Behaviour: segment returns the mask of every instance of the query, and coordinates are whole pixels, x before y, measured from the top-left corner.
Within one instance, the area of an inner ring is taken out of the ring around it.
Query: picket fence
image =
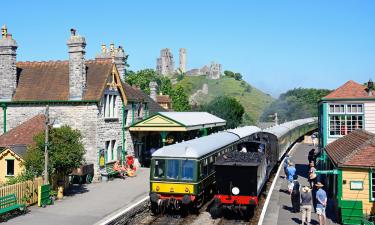
[[[38,201],[38,186],[42,185],[43,181],[42,177],[38,177],[33,180],[23,182],[11,185],[0,187],[0,197],[4,197],[4,196],[12,194],[16,194],[17,199],[18,203],[26,203],[27,205],[31,205],[37,203]],[[27,199],[27,202],[24,201]]]

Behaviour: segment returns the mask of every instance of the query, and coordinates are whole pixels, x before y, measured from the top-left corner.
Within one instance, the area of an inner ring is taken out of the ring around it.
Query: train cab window
[[[181,179],[184,180],[188,181],[192,181],[194,176],[194,162],[191,160],[183,160],[182,163],[182,170]]]
[[[159,159],[160,160],[155,160],[154,173],[154,178],[164,178],[165,174],[165,160]]]
[[[168,160],[167,171],[167,179],[178,179],[179,169],[179,160]]]

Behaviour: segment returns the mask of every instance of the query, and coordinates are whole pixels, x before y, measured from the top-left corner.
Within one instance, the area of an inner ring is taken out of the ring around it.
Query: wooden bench
[[[14,210],[19,210],[23,212],[24,213],[26,213],[26,205],[24,204],[19,204],[17,203],[17,199],[15,194],[10,194],[12,195],[7,195],[3,197],[0,197],[0,215],[1,215]]]
[[[110,163],[107,163],[105,166],[105,173],[102,173],[102,175],[107,176],[108,178],[110,177],[114,177],[112,178],[119,176],[119,172],[114,170],[113,168],[114,162]]]

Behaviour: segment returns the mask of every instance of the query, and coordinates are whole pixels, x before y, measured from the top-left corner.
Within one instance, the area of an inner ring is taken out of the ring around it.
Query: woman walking
[[[305,185],[302,189],[301,198],[301,206],[302,216],[301,221],[302,219],[302,225],[306,224],[305,223],[306,220],[307,224],[308,225],[310,225],[311,221],[312,203],[312,197],[310,188],[309,188],[306,186]]]

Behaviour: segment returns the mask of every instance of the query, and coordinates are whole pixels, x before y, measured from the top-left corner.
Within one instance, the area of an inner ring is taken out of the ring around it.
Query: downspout
[[[133,101],[132,104],[132,124],[134,124],[135,120],[135,114],[134,116],[135,112],[135,105]]]
[[[122,107],[122,162],[125,162],[126,149],[125,144],[126,144],[125,141],[126,143],[125,134],[126,119],[125,110],[125,106],[123,102]]]
[[[3,133],[6,133],[7,132],[6,121],[7,121],[6,116],[7,106],[4,102],[1,106],[3,110]]]

